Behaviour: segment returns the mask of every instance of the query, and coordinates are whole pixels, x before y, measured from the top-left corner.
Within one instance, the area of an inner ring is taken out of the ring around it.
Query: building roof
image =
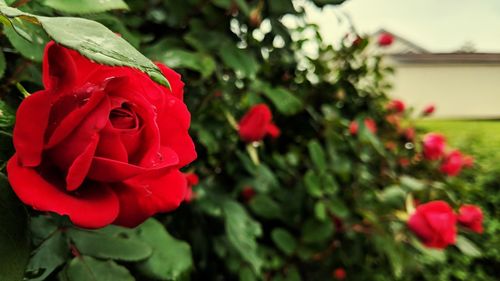
[[[500,53],[468,53],[459,52],[455,53],[425,53],[419,54],[413,53],[391,54],[391,58],[401,63],[408,63],[431,64],[440,64],[444,63],[455,64],[465,64],[469,63],[476,64],[500,64]]]
[[[372,36],[374,37],[378,37],[382,34],[387,33],[393,36],[396,42],[398,42],[402,45],[395,50],[390,51],[389,53],[393,53],[394,51],[398,52],[411,53],[430,53],[426,49],[392,32],[388,31],[384,29],[379,29],[379,30],[375,32]]]

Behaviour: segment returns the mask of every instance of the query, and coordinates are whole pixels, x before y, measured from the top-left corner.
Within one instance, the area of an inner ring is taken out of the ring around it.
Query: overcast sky
[[[333,43],[339,40],[347,30],[347,24],[338,22],[337,18],[342,18],[344,13],[349,15],[358,31],[367,34],[371,33],[381,28],[391,31],[431,51],[438,52],[444,52],[457,50],[467,42],[472,42],[477,51],[490,52],[500,52],[500,0],[349,0],[339,7],[328,7],[321,10],[309,6],[307,10],[309,20],[319,24],[323,35],[327,41]]]

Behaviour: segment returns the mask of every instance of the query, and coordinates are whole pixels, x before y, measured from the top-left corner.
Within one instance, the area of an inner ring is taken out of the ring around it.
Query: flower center
[[[138,120],[136,114],[131,110],[130,106],[126,103],[124,103],[121,107],[111,110],[110,115],[110,121],[114,128],[119,129],[134,129],[138,127]]]

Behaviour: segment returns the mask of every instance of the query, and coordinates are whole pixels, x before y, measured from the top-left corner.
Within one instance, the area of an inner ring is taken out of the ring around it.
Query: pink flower
[[[482,210],[478,206],[472,205],[464,205],[460,207],[458,217],[458,222],[465,227],[472,231],[480,234],[483,233],[483,215]]]
[[[393,35],[389,33],[385,32],[381,34],[378,39],[378,45],[383,47],[391,45],[393,43],[394,39]]]
[[[443,157],[445,152],[446,142],[445,138],[443,135],[436,133],[429,133],[423,137],[423,149],[424,157],[428,160],[437,160]]]
[[[449,176],[457,176],[461,171],[464,164],[463,157],[460,151],[456,150],[454,150],[446,155],[442,163],[441,164],[441,169],[440,167],[441,172]]]

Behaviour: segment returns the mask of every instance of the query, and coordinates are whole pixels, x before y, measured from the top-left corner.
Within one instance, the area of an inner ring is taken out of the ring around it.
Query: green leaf
[[[327,240],[332,238],[334,229],[331,220],[319,221],[315,219],[310,219],[305,222],[302,231],[302,240],[306,243],[317,243],[324,242]]]
[[[185,68],[193,70],[198,72],[205,78],[209,77],[214,71],[216,67],[216,64],[213,58],[207,54],[191,52],[183,50],[167,50],[163,55],[159,56],[159,60],[163,63],[167,65],[172,68]]]
[[[24,207],[19,201],[12,191],[4,174],[0,174],[0,280],[5,281],[18,281],[22,280],[25,268],[29,258],[30,250],[30,244],[28,226],[28,218],[27,213]]]
[[[297,246],[297,242],[293,235],[284,229],[280,228],[275,228],[271,233],[271,237],[273,241],[277,246],[280,250],[282,250],[285,254],[290,255],[294,252]]]
[[[281,217],[281,208],[277,202],[276,202],[268,196],[263,194],[257,194],[250,202],[250,207],[254,213],[261,217],[268,219],[276,219]]]
[[[45,46],[49,40],[49,38],[42,28],[38,25],[25,21],[23,21],[16,19],[11,20],[17,25],[17,28],[22,30],[31,37],[31,42],[28,41],[16,32],[12,26],[4,26],[4,33],[14,48],[23,56],[29,59],[38,62],[42,62],[43,54]]]
[[[329,204],[326,205],[327,207],[332,213],[341,218],[346,218],[348,215],[349,217],[349,209],[342,200],[341,200],[337,198],[331,198]]]
[[[2,78],[5,73],[6,67],[6,62],[5,57],[3,51],[0,51],[0,78]]]
[[[313,163],[319,171],[325,171],[326,169],[326,159],[325,154],[323,149],[317,140],[311,140],[308,144],[308,146],[309,154]]]
[[[316,175],[316,173],[312,170],[308,170],[305,175],[304,178],[304,183],[309,194],[314,197],[319,198],[323,196],[323,190],[322,192],[320,177]]]
[[[473,257],[480,257],[482,254],[480,249],[471,241],[465,237],[461,235],[460,234],[457,238],[456,243],[457,248],[463,253],[468,256]]]
[[[253,220],[239,203],[227,200],[223,204],[223,210],[226,220],[225,226],[228,239],[241,256],[245,260],[251,265],[256,273],[259,273],[262,265],[262,261],[257,254],[257,245],[256,238],[262,235],[262,231],[259,223]]]
[[[318,220],[323,221],[327,219],[327,210],[324,202],[322,201],[317,201],[314,206],[314,210],[315,216]]]
[[[218,54],[224,63],[226,65],[234,70],[239,77],[254,78],[259,68],[259,65],[253,54],[249,53],[249,49],[241,49],[237,48],[233,42],[229,42],[231,43],[224,44],[219,50]]]
[[[402,186],[407,188],[408,190],[413,191],[421,191],[425,189],[426,185],[421,181],[412,177],[408,176],[401,176],[400,178],[400,182]]]
[[[78,14],[98,13],[105,12],[111,10],[128,10],[127,4],[122,0],[104,0],[106,1],[98,0],[80,0],[76,1],[58,0],[45,0],[44,5],[48,6],[56,10],[67,13]]]
[[[103,25],[97,22],[83,18],[65,17],[48,17],[38,16],[23,12],[17,9],[9,7],[4,3],[0,2],[0,13],[10,18],[21,17],[33,21],[38,22],[51,38],[58,43],[72,49],[76,50],[85,57],[102,64],[115,66],[127,66],[139,69],[150,76],[150,78],[158,83],[169,87],[169,83],[158,67],[147,58],[129,44],[127,41],[111,31]]]
[[[380,194],[380,198],[382,202],[389,204],[392,206],[400,206],[404,205],[406,196],[407,193],[398,185],[391,185],[391,186],[384,188],[384,189]]]
[[[167,280],[177,280],[189,273],[193,265],[191,254],[191,250],[189,244],[175,238],[170,235],[161,223],[154,219],[149,219],[137,228],[137,232],[139,238],[153,248],[153,254],[147,259],[137,264],[135,268],[145,276],[152,279]]]
[[[268,97],[280,113],[287,115],[292,115],[299,112],[303,107],[302,101],[296,97],[290,92],[286,89],[281,87],[274,88],[270,87],[264,87],[263,92],[266,97]]]
[[[31,281],[40,281],[44,280],[58,267],[64,264],[69,253],[69,248],[66,239],[61,231],[57,231],[39,246],[39,247],[32,256],[26,269],[26,277]]]
[[[68,235],[73,242],[81,254],[104,259],[110,259],[126,261],[139,261],[148,258],[152,253],[152,248],[147,244],[137,239],[118,236],[114,237],[95,232],[85,231],[87,230],[70,229],[68,231]]]
[[[68,265],[64,272],[61,274],[69,281],[135,281],[134,277],[130,273],[126,267],[117,264],[113,261],[101,261],[88,256],[80,256],[74,258]]]

